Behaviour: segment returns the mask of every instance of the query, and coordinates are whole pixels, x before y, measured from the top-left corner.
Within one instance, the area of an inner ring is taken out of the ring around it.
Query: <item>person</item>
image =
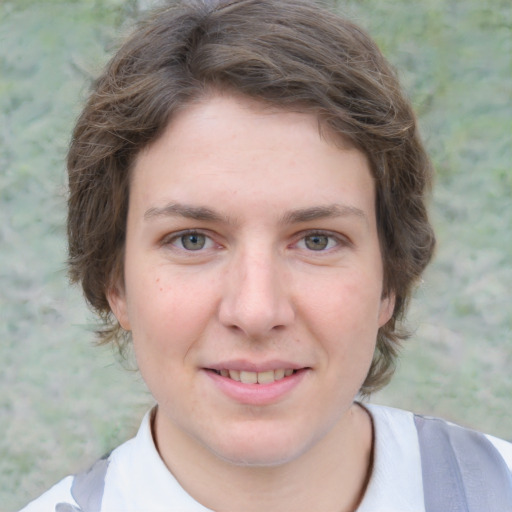
[[[137,435],[79,475],[67,477],[29,505],[23,511],[201,511],[304,510],[376,512],[471,510],[503,511],[512,509],[512,444],[432,418],[360,402],[362,398],[383,387],[391,379],[400,341],[408,335],[401,326],[411,294],[432,256],[435,241],[426,210],[433,170],[421,141],[413,112],[393,71],[372,40],[360,28],[319,4],[306,0],[202,1],[173,2],[152,13],[120,48],[98,80],[75,128],[68,155],[69,187],[68,233],[71,279],[81,284],[87,300],[104,321],[101,340],[123,346],[132,342],[139,370],[157,404],[145,417]]]

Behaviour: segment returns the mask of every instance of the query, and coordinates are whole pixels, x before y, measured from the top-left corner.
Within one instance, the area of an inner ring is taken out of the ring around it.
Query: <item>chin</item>
[[[292,461],[300,455],[300,453],[295,453],[291,450],[289,451],[281,449],[278,451],[269,451],[269,446],[263,446],[259,449],[252,445],[250,449],[234,449],[230,447],[229,451],[220,451],[215,453],[215,455],[229,464],[242,467],[275,467],[280,466]]]
[[[214,444],[210,444],[209,448],[217,457],[232,465],[247,467],[270,467],[283,465],[292,461],[299,457],[314,443],[310,440],[301,439],[302,436],[291,436],[289,431],[280,433],[274,432],[253,432],[249,434],[246,432],[242,435],[233,435]]]

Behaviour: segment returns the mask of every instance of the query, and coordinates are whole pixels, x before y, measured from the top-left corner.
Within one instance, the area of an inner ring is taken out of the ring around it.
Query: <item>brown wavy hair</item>
[[[117,52],[96,82],[74,130],[68,156],[69,188],[68,232],[70,277],[72,281],[81,283],[87,301],[103,320],[99,335],[102,342],[114,341],[122,348],[129,339],[111,312],[105,293],[123,276],[123,261],[131,168],[138,153],[161,135],[177,111],[214,90],[235,92],[282,109],[302,110],[317,115],[321,125],[355,144],[369,159],[376,186],[376,208],[384,271],[384,294],[395,293],[396,301],[393,316],[379,331],[373,363],[361,391],[366,395],[386,384],[393,372],[399,344],[407,335],[400,325],[415,284],[431,258],[435,242],[425,205],[431,182],[431,164],[420,139],[413,110],[401,89],[395,72],[368,35],[357,26],[323,6],[307,0],[260,0],[214,1],[203,0],[173,3],[154,12],[139,24]]]

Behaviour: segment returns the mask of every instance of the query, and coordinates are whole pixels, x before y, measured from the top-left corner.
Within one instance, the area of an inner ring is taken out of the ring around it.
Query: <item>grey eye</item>
[[[330,237],[326,235],[317,234],[315,235],[309,235],[305,237],[305,244],[308,249],[315,251],[320,251],[325,249],[329,246]]]
[[[198,233],[190,233],[192,234],[187,234],[180,237],[181,242],[184,248],[191,251],[195,251],[200,250],[204,248],[206,244],[206,236]]]

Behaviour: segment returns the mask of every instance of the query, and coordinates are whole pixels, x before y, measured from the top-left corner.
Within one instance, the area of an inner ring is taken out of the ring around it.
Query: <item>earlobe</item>
[[[127,304],[125,290],[117,285],[110,288],[107,292],[107,299],[111,310],[114,315],[117,319],[122,328],[127,331],[131,331],[131,327],[129,319]]]
[[[395,302],[395,293],[390,293],[381,299],[381,302],[379,314],[379,327],[381,327],[387,323],[391,318],[394,312]]]

